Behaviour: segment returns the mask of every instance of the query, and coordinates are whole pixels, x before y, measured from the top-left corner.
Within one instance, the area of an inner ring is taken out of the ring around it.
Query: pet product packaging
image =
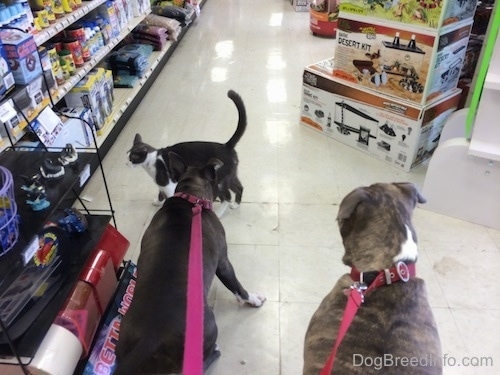
[[[125,314],[129,307],[133,297],[137,275],[137,266],[129,261],[123,268],[116,292],[102,321],[92,347],[89,357],[84,366],[83,370],[81,371],[82,375],[91,375],[112,374],[116,366],[115,362],[116,358],[115,351],[116,345],[118,341],[121,319]]]
[[[27,123],[21,115],[15,108],[14,101],[10,98],[3,101],[0,105],[0,124],[2,124],[2,128],[6,128],[12,138],[17,139],[21,135],[22,130],[26,127]]]
[[[94,138],[92,134],[93,132],[95,135],[95,128],[92,121],[92,117],[90,109],[83,107],[77,107],[73,108],[63,108],[60,110],[63,127],[59,135],[55,140],[53,146],[56,147],[65,147],[66,143],[71,143],[77,148],[83,148],[91,146],[94,142]]]
[[[403,28],[374,20],[360,20],[343,16],[338,22],[337,43],[335,50],[335,67],[333,75],[355,85],[421,105],[425,104],[449,90],[456,88],[459,74],[464,62],[464,58],[472,24],[471,21],[458,23],[453,27],[439,33],[413,28]]]
[[[402,23],[422,28],[439,29],[445,26],[465,20],[472,20],[474,15],[478,0],[414,0],[398,1],[376,0],[340,0],[340,11],[344,13],[349,13],[357,17],[364,16],[375,18],[382,21],[389,21]]]
[[[99,242],[96,246],[97,249],[101,249],[107,251],[111,255],[112,261],[116,272],[122,264],[125,255],[131,243],[112,225],[108,224]]]
[[[80,81],[65,95],[64,99],[68,107],[85,107],[90,109],[92,113],[92,120],[97,130],[101,129],[104,125],[106,116],[103,104],[103,100],[101,92],[99,77],[93,74],[88,74]]]
[[[16,84],[20,84],[25,85],[29,83],[42,73],[42,69],[37,50],[37,46],[32,35],[15,30],[1,30],[0,35],[11,70]]]
[[[3,45],[0,40],[0,98],[4,98],[2,97],[13,88],[15,84],[14,77],[9,66],[7,56]]]
[[[461,91],[456,89],[426,105],[419,105],[369,91],[333,77],[334,59],[328,59],[306,67],[303,77],[300,123],[306,126],[313,128],[334,139],[357,149],[387,163],[405,171],[409,171],[430,157],[437,146],[442,129],[448,117],[457,107]]]
[[[117,284],[117,280],[111,255],[106,251],[96,248],[94,252],[89,259],[80,273],[79,279],[89,284],[93,289],[94,295],[98,298],[96,298],[100,314],[103,315],[115,291]]]

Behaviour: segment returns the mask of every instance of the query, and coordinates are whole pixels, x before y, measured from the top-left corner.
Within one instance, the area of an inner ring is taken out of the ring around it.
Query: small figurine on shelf
[[[30,206],[33,211],[40,211],[45,209],[49,207],[50,203],[47,199],[47,195],[44,193],[27,193],[27,198],[26,203]]]
[[[54,180],[59,179],[63,177],[65,173],[64,167],[55,163],[50,159],[45,159],[40,167],[40,169],[41,175],[47,180]]]
[[[24,185],[21,186],[21,189],[26,192],[33,195],[36,194],[41,194],[45,193],[45,187],[41,184],[40,179],[40,175],[38,174],[34,174],[34,175],[30,177],[23,175],[21,175],[22,180],[24,181]]]
[[[75,164],[78,158],[78,155],[73,145],[69,143],[63,148],[57,161],[63,166],[65,166]]]
[[[66,216],[58,220],[58,225],[65,231],[70,234],[79,233],[86,231],[88,227],[88,223],[86,218],[80,211],[75,208],[69,208],[64,210]]]

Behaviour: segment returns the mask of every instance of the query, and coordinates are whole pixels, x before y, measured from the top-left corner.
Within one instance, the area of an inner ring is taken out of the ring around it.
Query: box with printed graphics
[[[357,16],[366,16],[386,21],[398,22],[424,28],[439,29],[444,26],[458,22],[473,19],[478,0],[340,0],[340,11]]]
[[[335,52],[335,63],[334,76],[359,86],[419,104],[425,104],[449,90],[456,88],[463,63],[472,24],[470,21],[460,23],[440,33],[408,28],[396,28],[389,24],[373,20],[358,20],[348,17],[343,17],[338,20],[337,41]]]
[[[460,97],[461,90],[456,89],[426,105],[413,104],[364,89],[337,79],[332,75],[334,68],[333,58],[305,67],[303,79],[300,120],[301,124],[319,131],[325,135],[359,150],[405,171],[409,171],[430,157],[437,146],[442,129],[448,117],[457,107]]]

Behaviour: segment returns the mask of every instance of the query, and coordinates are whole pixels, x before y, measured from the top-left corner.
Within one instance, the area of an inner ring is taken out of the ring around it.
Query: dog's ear
[[[344,220],[349,218],[353,213],[356,209],[359,204],[363,201],[369,199],[369,195],[364,188],[357,188],[348,194],[342,201],[339,207],[337,218],[338,221]]]
[[[409,182],[405,182],[401,183],[395,183],[395,185],[399,187],[404,193],[413,199],[415,199],[417,204],[418,203],[427,203],[426,199],[422,196],[414,184]]]
[[[216,158],[211,158],[207,163],[204,168],[203,171],[205,178],[206,178],[210,181],[214,181],[215,180],[217,176],[216,171],[221,167],[222,167],[223,163],[222,161]]]
[[[168,162],[170,166],[170,170],[172,171],[172,177],[174,181],[179,181],[181,176],[186,172],[187,167],[184,161],[179,155],[174,152],[170,151],[168,154]]]
[[[138,133],[135,135],[134,142],[133,141],[134,145],[138,143],[142,143],[142,138],[140,134]]]

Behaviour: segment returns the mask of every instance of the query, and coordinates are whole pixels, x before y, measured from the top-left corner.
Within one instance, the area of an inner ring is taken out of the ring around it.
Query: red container
[[[117,229],[110,224],[108,224],[99,242],[96,246],[96,249],[103,250],[107,251],[111,256],[115,270],[116,271],[118,270],[129,247],[130,243],[122,234],[117,231]]]
[[[94,293],[97,297],[98,306],[101,316],[104,312],[115,291],[118,281],[111,256],[107,251],[96,249],[91,257],[82,270],[79,276],[79,279],[88,283],[93,289]]]
[[[83,54],[82,47],[80,43],[77,39],[68,39],[63,42],[63,48],[70,51],[74,61],[76,67],[81,67],[83,66],[85,62],[83,58]]]
[[[320,12],[310,9],[310,30],[312,31],[313,35],[317,35],[334,37],[336,36],[337,22],[337,18],[332,18],[333,14],[334,13]]]

